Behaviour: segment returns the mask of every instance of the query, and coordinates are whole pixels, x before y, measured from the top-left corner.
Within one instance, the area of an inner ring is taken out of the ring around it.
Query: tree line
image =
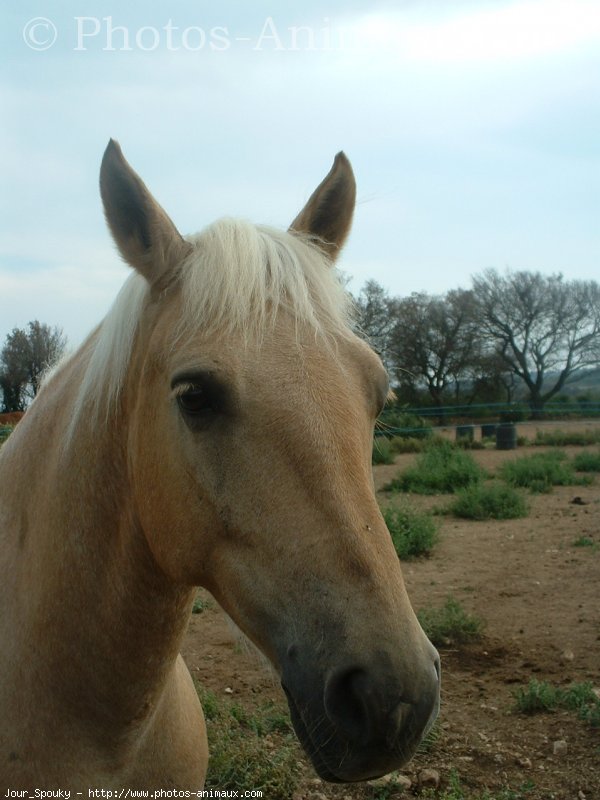
[[[356,299],[358,326],[381,356],[394,382],[401,402],[421,406],[425,394],[433,407],[463,403],[510,402],[524,397],[534,416],[540,416],[546,403],[567,385],[589,374],[589,370],[600,366],[600,286],[596,281],[566,280],[559,274],[550,276],[528,271],[500,272],[490,269],[473,278],[471,288],[452,290],[441,296],[421,292],[405,297],[393,297],[375,281],[368,281]]]
[[[473,278],[470,289],[456,289],[439,296],[421,292],[405,297],[393,297],[375,281],[367,281],[356,300],[358,328],[380,354],[392,378],[401,403],[423,406],[424,396],[437,409],[450,404],[509,402],[525,397],[535,417],[543,411],[545,404],[567,386],[600,366],[600,286],[596,281],[565,280],[562,275],[543,275],[537,272],[519,271],[500,273],[492,268]],[[38,392],[42,373],[62,356],[67,342],[62,330],[35,320],[24,329],[15,328],[7,337],[0,353],[0,384],[3,411],[23,411]]]

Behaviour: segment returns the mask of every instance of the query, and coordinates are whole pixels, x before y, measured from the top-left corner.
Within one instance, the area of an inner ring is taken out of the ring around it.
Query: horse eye
[[[209,393],[203,388],[198,386],[190,387],[190,388],[178,395],[177,400],[180,410],[187,414],[195,415],[204,413],[208,411],[213,411],[214,407]]]

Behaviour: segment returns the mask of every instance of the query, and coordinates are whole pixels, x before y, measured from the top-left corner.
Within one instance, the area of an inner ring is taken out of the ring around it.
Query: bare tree
[[[380,356],[389,370],[391,366],[391,335],[396,321],[399,301],[395,298],[391,297],[385,289],[374,280],[369,280],[362,289],[355,301],[357,312],[357,327],[360,334],[365,337]]]
[[[479,353],[479,340],[471,292],[462,290],[454,290],[441,297],[417,292],[399,302],[393,333],[391,338],[395,372],[400,385],[414,386],[420,384],[425,386],[437,407],[441,407],[446,401],[449,388],[456,385],[473,365]]]
[[[495,270],[488,270],[473,280],[473,292],[481,324],[481,331],[492,349],[498,353],[510,371],[526,384],[529,394],[529,403],[535,415],[540,414],[546,402],[563,388],[565,384],[583,376],[586,369],[598,365],[600,356],[600,285],[593,281],[564,281],[562,275],[547,276],[526,271],[508,273],[501,275]]]
[[[487,350],[483,347],[473,366],[473,370],[470,388],[470,397],[486,403],[502,401],[509,404],[513,402],[520,382],[513,372],[509,370],[504,360],[498,352]]]
[[[3,393],[3,405],[5,411],[24,410],[28,402],[34,398],[38,392],[43,372],[61,357],[66,347],[66,339],[61,329],[57,327],[53,328],[36,320],[29,323],[27,329],[14,328],[7,338],[0,354],[0,383]]]

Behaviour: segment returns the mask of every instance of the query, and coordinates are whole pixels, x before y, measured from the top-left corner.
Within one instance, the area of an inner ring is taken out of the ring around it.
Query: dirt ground
[[[466,797],[479,797],[487,787],[493,795],[509,788],[532,800],[600,800],[600,729],[594,729],[566,711],[526,716],[512,712],[514,687],[526,685],[532,677],[562,686],[587,680],[600,690],[600,478],[592,486],[555,487],[551,495],[530,496],[531,512],[527,518],[513,521],[472,522],[441,515],[441,537],[431,558],[404,563],[403,573],[414,608],[442,605],[449,594],[486,621],[483,640],[463,648],[442,648],[442,705],[438,739],[427,753],[420,754],[400,773],[412,781],[412,787],[396,795],[408,797],[417,792],[419,772],[428,767],[438,771],[442,789],[454,771],[458,775]],[[214,692],[230,696],[239,702],[273,699],[284,704],[283,693],[256,656],[239,645],[223,613],[213,604],[207,611],[192,618],[183,653],[192,674]],[[335,787],[320,782],[306,764],[302,785],[294,797],[322,799],[329,797],[351,800],[375,797],[373,789],[362,785]],[[492,473],[505,460],[533,452],[533,448],[521,448],[517,451],[473,450],[474,458]],[[415,459],[413,455],[400,455],[393,466],[373,467],[377,490]],[[448,497],[409,497],[415,508],[442,507]],[[572,542],[583,535],[594,541],[594,547],[575,547]],[[554,754],[554,742],[566,741],[566,752]],[[570,456],[584,448],[569,447],[565,449]],[[534,435],[530,429],[518,432]]]

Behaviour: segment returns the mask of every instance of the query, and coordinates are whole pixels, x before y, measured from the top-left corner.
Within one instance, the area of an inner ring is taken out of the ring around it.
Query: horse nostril
[[[326,683],[324,697],[325,710],[330,719],[349,740],[357,742],[368,741],[370,725],[368,678],[364,670],[357,668],[351,668],[333,674]]]
[[[389,716],[387,723],[387,727],[385,731],[385,741],[388,748],[393,748],[398,740],[400,733],[408,721],[413,708],[412,704],[404,702],[399,702]]]
[[[413,708],[412,704],[400,701],[390,707],[390,698],[382,697],[366,671],[360,668],[350,668],[333,674],[326,683],[324,701],[327,715],[345,737],[356,744],[364,745],[373,741],[378,737],[382,738],[390,745],[395,741],[399,733],[404,726]]]

